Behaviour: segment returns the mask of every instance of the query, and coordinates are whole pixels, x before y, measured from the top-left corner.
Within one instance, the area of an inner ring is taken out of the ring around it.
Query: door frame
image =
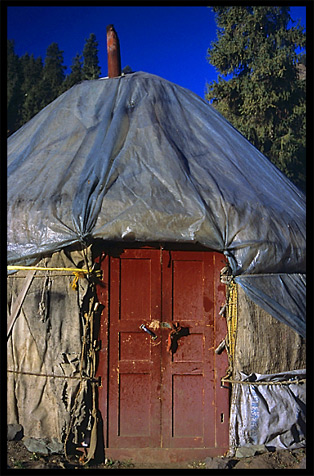
[[[98,299],[103,307],[100,319],[99,332],[100,348],[98,358],[97,377],[100,377],[101,384],[98,393],[98,407],[102,417],[104,450],[106,456],[115,459],[133,459],[137,461],[166,462],[184,461],[211,456],[217,456],[225,454],[229,449],[229,421],[230,399],[230,389],[221,386],[220,379],[225,375],[228,364],[226,351],[219,355],[213,353],[214,361],[215,402],[219,401],[220,408],[215,404],[215,426],[223,423],[224,431],[215,433],[215,447],[207,448],[108,448],[108,419],[109,411],[108,404],[109,376],[108,368],[109,352],[109,315],[110,293],[110,256],[117,257],[126,249],[159,249],[161,254],[165,251],[169,251],[169,259],[171,259],[171,252],[181,251],[214,253],[221,260],[220,271],[226,264],[226,257],[222,254],[201,246],[186,244],[166,244],[152,243],[148,245],[144,243],[109,243],[103,241],[96,246],[97,254],[95,260],[96,265],[102,270],[102,281],[96,285]],[[227,332],[226,319],[219,314],[220,309],[225,303],[226,295],[225,286],[216,279],[214,283],[215,287],[214,292],[216,305],[214,323],[214,350],[225,337]],[[221,295],[222,285],[224,290],[224,296]]]

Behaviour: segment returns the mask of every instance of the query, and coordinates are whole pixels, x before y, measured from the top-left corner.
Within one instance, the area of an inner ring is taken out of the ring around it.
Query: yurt
[[[156,462],[183,461],[235,452],[236,448],[253,445],[290,449],[305,446],[305,390],[306,386],[305,327],[305,196],[264,156],[206,102],[188,90],[155,75],[142,72],[109,74],[110,77],[78,83],[52,102],[8,139],[8,327],[7,332],[8,424],[22,424],[24,436],[60,444],[67,455],[81,453],[83,464],[99,455],[113,459]]]

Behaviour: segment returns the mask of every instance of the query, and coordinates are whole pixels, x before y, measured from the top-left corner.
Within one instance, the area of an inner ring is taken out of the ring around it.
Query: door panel
[[[150,421],[149,417],[150,413],[151,391],[151,377],[149,373],[136,373],[131,371],[127,372],[125,368],[125,373],[120,374],[119,389],[119,396],[118,435],[121,436],[140,437],[150,437]]]
[[[119,260],[120,272],[120,297],[120,306],[121,306],[119,318],[121,321],[133,319],[140,320],[147,320],[147,318],[151,316],[151,295],[152,289],[151,274],[151,259],[149,258],[124,257],[122,256]]]
[[[163,268],[163,320],[170,322],[179,322],[180,326],[189,327],[189,334],[178,341],[178,349],[173,355],[169,354],[163,345],[162,352],[162,365],[163,393],[162,404],[163,440],[165,447],[176,448],[210,447],[215,445],[215,433],[207,422],[213,422],[215,417],[214,396],[214,364],[213,360],[214,314],[214,299],[212,257],[212,253],[184,252],[171,252],[171,261],[167,260],[167,251],[162,261],[171,263]]]
[[[186,259],[187,255],[185,253],[185,258],[177,259],[178,255],[177,253],[172,252],[172,276],[168,272],[165,277],[172,280],[172,321],[180,320],[199,321],[200,317],[203,317],[203,290],[204,286],[203,282],[204,276],[204,264],[202,260],[196,261],[195,257],[191,260]]]
[[[109,447],[130,447],[160,446],[160,347],[156,346],[149,335],[140,329],[141,324],[148,326],[153,319],[160,321],[161,317],[160,299],[161,291],[161,267],[159,250],[125,250],[120,257],[110,259],[110,308],[109,383],[109,412],[108,443]]]
[[[172,376],[173,386],[172,390],[173,400],[173,414],[172,437],[176,438],[181,437],[189,437],[192,435],[196,438],[202,439],[203,418],[202,405],[195,405],[195,402],[198,402],[202,400],[203,388],[203,375],[185,375],[175,374]]]

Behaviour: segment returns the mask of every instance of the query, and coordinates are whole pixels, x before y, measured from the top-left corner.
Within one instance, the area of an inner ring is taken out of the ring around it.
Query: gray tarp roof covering
[[[154,75],[139,72],[117,78],[86,81],[76,85],[56,99],[8,139],[8,264],[26,264],[42,255],[51,253],[68,245],[91,238],[121,241],[125,240],[199,243],[211,249],[225,252],[237,281],[251,298],[278,319],[288,324],[301,334],[305,336],[305,196],[212,107],[190,91]]]

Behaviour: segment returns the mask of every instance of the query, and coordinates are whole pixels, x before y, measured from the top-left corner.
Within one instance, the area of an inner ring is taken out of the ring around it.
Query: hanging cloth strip
[[[87,451],[87,457],[83,456],[79,459],[80,464],[85,465],[94,457],[97,445],[97,429],[99,421],[97,413],[96,398],[96,386],[100,384],[100,379],[95,377],[96,369],[96,353],[99,349],[98,344],[94,337],[94,316],[98,308],[98,302],[95,301],[95,295],[90,299],[88,312],[84,313],[85,322],[83,330],[82,348],[80,362],[80,369],[81,381],[71,409],[71,416],[67,431],[66,437],[64,443],[64,451],[66,459],[70,462],[67,451],[67,446],[74,422],[75,413],[78,403],[78,398],[83,389],[82,384],[82,374],[84,362],[88,361],[89,382],[91,386],[92,398],[91,418],[92,418],[90,430],[90,442]]]
[[[17,318],[20,310],[23,303],[28,290],[30,286],[36,271],[37,270],[34,269],[30,270],[25,279],[24,285],[22,289],[13,306],[12,312],[11,313],[8,317],[7,324],[7,338],[10,336],[12,329]]]
[[[89,270],[79,268],[51,267],[28,266],[8,265],[7,268],[9,270],[27,270],[28,272],[25,278],[25,283],[22,289],[13,306],[12,311],[8,316],[7,323],[7,339],[10,335],[13,327],[32,281],[37,271],[64,271],[71,272],[71,274],[74,274],[74,279],[71,285],[72,289],[76,291],[77,287],[78,279],[84,277],[91,272],[87,271]],[[99,271],[97,271],[95,276],[99,277]]]

